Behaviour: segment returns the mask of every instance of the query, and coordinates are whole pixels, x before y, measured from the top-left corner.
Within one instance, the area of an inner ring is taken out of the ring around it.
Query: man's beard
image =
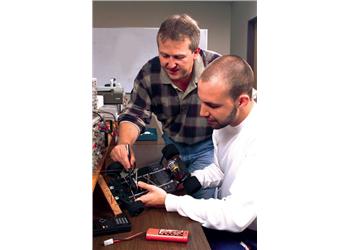
[[[235,120],[237,112],[238,109],[237,109],[234,104],[234,107],[233,108],[227,117],[226,116],[225,120],[218,122],[220,121],[216,121],[217,124],[212,128],[216,129],[220,129],[226,127],[228,125],[229,125]]]

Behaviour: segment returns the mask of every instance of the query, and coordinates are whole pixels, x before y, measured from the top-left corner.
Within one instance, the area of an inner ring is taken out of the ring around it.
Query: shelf
[[[108,136],[108,146],[106,151],[101,159],[98,164],[93,171],[92,178],[92,191],[94,191],[94,190],[102,169],[104,168],[107,157],[110,153],[113,147],[114,147],[114,143],[111,136]]]
[[[106,164],[108,159],[109,159],[109,155],[111,151],[115,145],[114,141],[112,140],[112,136],[108,136],[108,146],[102,158],[99,163],[96,167],[93,172],[92,179],[92,191],[94,192],[97,183],[101,189],[104,196],[112,211],[115,216],[122,213],[122,212],[114,197],[109,188],[103,176],[103,174],[101,174],[105,169]]]

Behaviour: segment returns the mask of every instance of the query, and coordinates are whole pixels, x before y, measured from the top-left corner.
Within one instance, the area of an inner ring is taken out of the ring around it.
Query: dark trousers
[[[244,230],[243,232],[237,233],[230,232],[211,229],[206,228],[202,227],[206,236],[210,246],[212,250],[242,250],[246,249],[242,246],[241,242],[247,246],[251,250],[257,250],[257,232],[249,229]]]

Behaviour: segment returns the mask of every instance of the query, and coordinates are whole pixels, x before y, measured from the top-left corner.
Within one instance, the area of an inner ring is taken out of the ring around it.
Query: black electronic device
[[[140,201],[136,201],[136,199],[146,193],[147,191],[138,187],[137,185],[137,181],[142,181],[149,184],[155,185],[162,188],[167,192],[172,193],[177,189],[178,182],[172,178],[172,176],[168,169],[157,163],[150,164],[147,166],[133,170],[129,172],[124,170],[123,166],[119,162],[115,162],[107,167],[105,178],[114,197],[122,209],[126,209],[132,217],[141,213],[144,209],[144,204]]]
[[[190,173],[187,171],[185,163],[181,160],[179,151],[178,150],[174,144],[167,144],[162,150],[163,156],[166,160],[167,161],[165,164],[166,168],[170,170],[171,173],[176,180],[181,183],[187,178],[190,176]]]
[[[172,175],[179,183],[179,184],[183,184],[184,190],[185,188],[186,193],[191,195],[196,192],[201,188],[201,184],[195,176],[191,176],[187,169],[185,164],[182,160],[180,156],[180,154],[178,150],[174,144],[167,144],[162,150],[163,155],[166,160],[165,165],[166,168],[169,169]]]
[[[168,144],[162,150],[163,156],[159,163],[158,162],[139,168],[127,171],[124,168],[119,162],[114,162],[107,167],[105,178],[114,197],[122,209],[126,209],[132,217],[141,213],[144,209],[144,204],[140,201],[136,201],[137,198],[147,193],[147,190],[142,189],[137,186],[137,182],[140,181],[157,186],[163,189],[168,193],[173,193],[178,190],[179,190],[182,185],[187,194],[193,194],[201,188],[201,185],[196,177],[190,175],[186,167],[185,163],[181,160],[179,152],[174,144]]]
[[[104,217],[94,218],[93,223],[93,236],[105,235],[110,234],[116,233],[127,232],[131,231],[131,224],[129,220],[125,214],[121,214],[114,217]]]

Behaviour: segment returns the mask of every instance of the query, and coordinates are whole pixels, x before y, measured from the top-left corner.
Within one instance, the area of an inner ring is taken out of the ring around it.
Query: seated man
[[[251,249],[256,249],[256,214],[255,197],[256,151],[257,106],[252,97],[254,77],[253,71],[246,61],[239,57],[226,55],[217,59],[206,68],[201,75],[198,84],[198,94],[201,101],[200,115],[206,118],[208,123],[214,130],[213,134],[214,152],[214,162],[204,169],[195,171],[191,175],[197,178],[202,187],[218,187],[218,193],[216,198],[206,199],[196,199],[188,195],[178,196],[167,193],[161,188],[141,182],[139,182],[139,187],[146,189],[148,193],[138,198],[147,206],[164,206],[169,213],[175,211],[194,220],[199,222],[204,226],[207,237],[212,249],[247,249],[246,245]],[[223,230],[220,232],[214,230]],[[217,239],[214,237],[222,237]]]

